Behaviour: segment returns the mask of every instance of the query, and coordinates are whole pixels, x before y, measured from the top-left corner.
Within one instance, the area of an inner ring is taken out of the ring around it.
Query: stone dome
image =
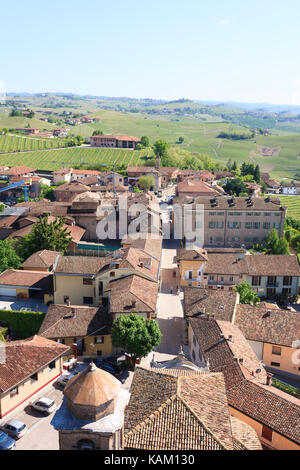
[[[95,366],[92,362],[86,369],[71,379],[65,388],[64,392],[67,402],[67,407],[77,419],[84,420],[89,420],[96,421],[114,412],[116,399],[119,393],[121,386],[120,382],[111,374]]]

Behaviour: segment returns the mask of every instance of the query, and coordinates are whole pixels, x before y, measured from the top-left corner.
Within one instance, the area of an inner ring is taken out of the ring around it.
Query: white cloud
[[[219,22],[220,25],[229,25],[231,24],[231,20],[227,19],[220,19]]]

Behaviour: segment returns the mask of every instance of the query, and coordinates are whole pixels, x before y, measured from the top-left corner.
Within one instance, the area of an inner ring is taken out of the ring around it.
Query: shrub
[[[45,314],[40,312],[36,312],[4,310],[0,310],[0,321],[6,322],[11,330],[18,339],[24,339],[32,336],[37,334],[43,321]]]

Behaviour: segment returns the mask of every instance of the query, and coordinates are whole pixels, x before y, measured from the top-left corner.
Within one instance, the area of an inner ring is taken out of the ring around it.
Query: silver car
[[[28,429],[26,425],[22,422],[18,420],[11,420],[11,421],[7,423],[2,426],[3,431],[12,437],[16,439],[20,439],[27,431]]]
[[[46,397],[43,397],[31,404],[32,407],[38,411],[39,411],[48,415],[55,411],[56,407],[56,405],[54,401],[53,400]]]

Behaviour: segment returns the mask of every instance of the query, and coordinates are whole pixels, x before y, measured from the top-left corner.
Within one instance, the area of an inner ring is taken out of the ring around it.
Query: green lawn
[[[300,221],[300,196],[280,196],[280,200],[282,205],[288,207],[287,214],[287,215],[292,217]]]

